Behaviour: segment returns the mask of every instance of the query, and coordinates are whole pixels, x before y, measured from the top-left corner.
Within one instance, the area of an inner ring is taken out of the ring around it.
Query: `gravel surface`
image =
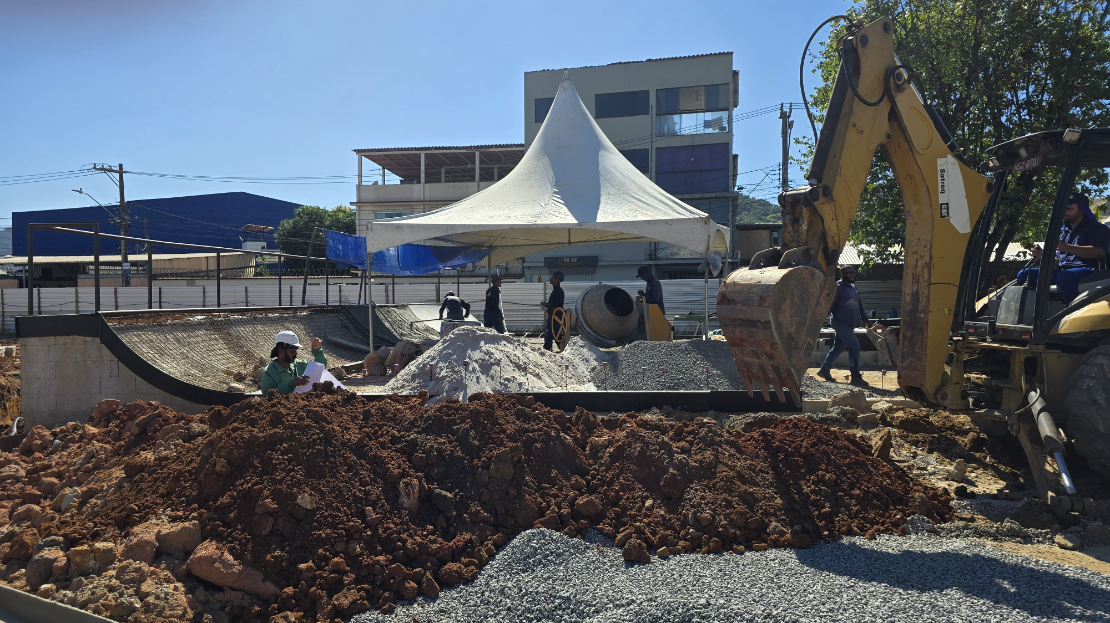
[[[1099,573],[1010,554],[979,543],[933,536],[853,538],[804,550],[780,549],[736,555],[681,555],[647,565],[626,564],[618,550],[608,545],[570,539],[554,532],[538,529],[521,533],[496,556],[473,583],[444,591],[437,600],[420,599],[400,605],[393,616],[369,612],[352,619],[360,623],[374,621],[568,621],[616,622],[637,621],[821,621],[1110,621],[1110,577]]]
[[[601,389],[618,390],[704,390],[708,388],[714,390],[736,390],[744,388],[731,353],[726,342],[715,340],[681,340],[670,342],[657,342],[639,341],[609,352],[609,370],[595,369],[593,376],[594,385]]]

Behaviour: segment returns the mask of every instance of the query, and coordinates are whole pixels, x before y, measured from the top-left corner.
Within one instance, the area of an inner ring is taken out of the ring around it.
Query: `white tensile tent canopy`
[[[490,248],[489,263],[496,264],[546,250],[572,245],[609,242],[657,241],[681,246],[700,252],[728,252],[728,229],[713,222],[708,215],[674,198],[647,178],[616,149],[592,119],[570,81],[564,79],[536,139],[516,167],[500,181],[481,192],[429,213],[370,222],[366,232],[368,253],[408,243]]]

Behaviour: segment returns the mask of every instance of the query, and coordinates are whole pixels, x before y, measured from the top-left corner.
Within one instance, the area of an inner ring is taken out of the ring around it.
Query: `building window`
[[[649,175],[649,161],[650,153],[648,149],[634,149],[632,150],[620,150],[620,153],[639,170],[646,175]]]
[[[649,90],[599,94],[595,94],[595,119],[646,115],[650,114],[650,103]]]
[[[719,224],[727,224],[729,220],[731,198],[727,197],[713,197],[709,198],[686,199],[684,202],[698,210],[708,214],[713,221]]]
[[[535,123],[542,123],[545,119],[553,103],[554,98],[537,98],[535,101]]]
[[[703,86],[662,89],[656,90],[656,136],[667,136],[721,132],[728,132],[730,125],[731,88],[729,83]]]
[[[715,144],[656,148],[656,184],[671,194],[690,194],[724,192],[729,190],[729,179],[730,143],[716,143]]]
[[[381,211],[377,212],[373,212],[372,215],[373,220],[381,220],[413,215],[411,211],[404,211],[388,212]]]

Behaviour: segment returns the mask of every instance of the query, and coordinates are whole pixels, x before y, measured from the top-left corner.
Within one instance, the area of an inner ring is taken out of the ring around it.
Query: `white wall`
[[[21,413],[28,428],[38,424],[51,428],[59,424],[74,421],[85,422],[101,399],[114,398],[124,402],[139,400],[155,400],[175,410],[190,414],[200,413],[208,407],[172,396],[141,379],[111,355],[107,348],[101,344],[99,338],[76,336],[47,336],[21,339]]]

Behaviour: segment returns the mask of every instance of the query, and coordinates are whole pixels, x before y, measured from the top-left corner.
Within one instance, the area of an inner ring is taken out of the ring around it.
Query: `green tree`
[[[856,0],[846,13],[852,18],[868,22],[889,14],[895,25],[895,50],[901,62],[915,69],[915,83],[956,138],[968,162],[977,167],[987,159],[987,147],[1040,130],[1110,125],[1110,0],[1053,1],[973,0]],[[984,260],[995,254],[984,275],[995,273],[1009,242],[1033,243],[1043,240],[1055,189],[1055,172],[1050,169],[1035,169],[1010,178],[988,237]],[[853,224],[851,242],[868,247],[867,262],[900,261],[900,244],[904,238],[904,206],[889,165],[880,154],[876,159]],[[824,82],[812,94],[810,106],[822,111],[827,107],[839,63],[834,43],[845,30],[841,23],[815,53],[816,69]],[[1107,171],[1099,169],[1083,172],[1079,187],[1093,196],[1106,191]]]
[[[776,204],[744,194],[740,192],[736,213],[736,223],[741,224],[770,223],[781,223],[781,208]]]
[[[295,210],[293,218],[282,221],[275,234],[275,239],[281,252],[297,255],[307,255],[314,228],[326,229],[351,234],[356,233],[356,223],[355,212],[351,207],[341,205],[330,210],[316,206],[301,206]],[[326,250],[322,231],[317,234],[312,250],[311,257],[326,258]],[[298,270],[304,267],[304,260],[288,258],[285,263],[291,269]],[[323,263],[313,262],[312,269],[323,270]]]

